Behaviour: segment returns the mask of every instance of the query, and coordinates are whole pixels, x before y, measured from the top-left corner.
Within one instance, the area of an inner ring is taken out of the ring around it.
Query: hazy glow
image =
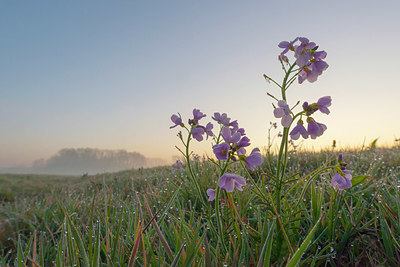
[[[299,100],[313,101],[322,96],[331,95],[333,102],[330,116],[321,115],[317,118],[328,126],[326,133],[316,141],[305,141],[304,147],[330,146],[334,138],[342,146],[356,146],[380,137],[378,144],[392,144],[395,137],[400,137],[398,67],[400,56],[396,49],[400,41],[399,1],[384,2],[372,1],[302,1],[301,8],[296,1],[255,1],[245,2],[233,1],[199,2],[179,1],[129,1],[63,2],[45,1],[23,2],[8,1],[2,4],[0,11],[1,58],[0,71],[0,168],[23,164],[28,165],[35,159],[48,158],[63,147],[90,147],[104,149],[124,149],[141,153],[147,157],[160,157],[168,160],[178,154],[173,145],[179,145],[176,135],[177,130],[169,130],[171,114],[179,112],[187,119],[194,106],[207,114],[208,120],[215,111],[227,113],[244,127],[254,146],[265,146],[269,121],[274,121],[271,103],[265,92],[277,93],[277,88],[265,83],[262,74],[267,73],[278,80],[282,75],[277,58],[279,41],[292,39],[297,36],[305,36],[318,43],[328,54],[327,61],[330,66],[315,84],[294,85],[290,90],[288,102],[292,105]],[[210,143],[193,146],[211,155]]]

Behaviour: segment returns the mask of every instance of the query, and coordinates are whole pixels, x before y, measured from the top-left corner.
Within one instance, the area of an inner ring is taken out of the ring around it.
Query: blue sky
[[[277,58],[281,50],[276,46],[280,41],[293,39],[298,36],[308,37],[328,53],[326,60],[330,66],[316,83],[295,84],[288,92],[288,102],[292,105],[299,101],[316,101],[320,96],[331,95],[333,100],[330,116],[320,115],[315,119],[328,125],[328,130],[317,140],[306,140],[303,146],[316,148],[329,145],[335,138],[341,146],[357,146],[379,137],[379,144],[393,144],[394,137],[400,137],[399,113],[400,86],[397,80],[400,55],[396,50],[400,40],[399,1],[163,1],[3,1],[0,5],[0,124],[0,167],[29,164],[35,159],[48,157],[65,147],[95,147],[103,149],[122,149],[139,152],[148,157],[160,157],[169,160],[177,153],[174,146],[179,144],[174,130],[169,130],[171,114],[179,112],[187,119],[193,108],[199,108],[210,117],[214,111],[225,112],[245,128],[254,146],[265,146],[268,123],[273,120],[271,101],[266,92],[277,94],[278,90],[264,81],[262,75],[266,73],[280,81],[282,74]],[[193,146],[198,152],[211,154],[210,142]]]

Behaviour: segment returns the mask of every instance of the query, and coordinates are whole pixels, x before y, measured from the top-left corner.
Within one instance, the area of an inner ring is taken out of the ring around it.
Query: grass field
[[[78,177],[0,174],[0,263],[4,266],[112,266],[264,266],[290,266],[297,256],[299,266],[400,266],[400,147],[349,150],[345,151],[299,152],[291,154],[287,169],[289,174],[283,194],[284,198],[281,215],[277,216],[272,202],[263,201],[253,192],[254,186],[248,183],[243,192],[236,192],[221,205],[221,215],[224,233],[221,237],[215,229],[215,203],[210,202],[204,207],[185,172],[172,172],[170,167],[160,167]],[[330,185],[332,173],[328,171],[314,176],[307,175],[325,163],[335,161],[339,152],[343,153],[344,158],[355,175],[368,175],[366,181],[347,190],[337,191]],[[218,176],[215,166],[207,161],[193,161],[192,165],[202,192],[214,186]],[[266,183],[265,193],[273,192],[273,188],[268,186],[269,173],[274,171],[275,156],[269,155],[262,166],[250,174],[257,184]],[[281,250],[276,251],[277,235],[284,230],[285,238]],[[277,219],[283,229],[277,228]]]

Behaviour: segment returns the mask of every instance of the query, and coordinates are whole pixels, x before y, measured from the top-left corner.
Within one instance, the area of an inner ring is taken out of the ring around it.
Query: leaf
[[[65,209],[60,202],[57,202],[61,211],[63,211],[65,217],[66,217],[68,224],[70,227],[73,235],[76,241],[83,261],[82,265],[85,266],[90,266],[90,262],[86,251],[86,248],[82,239],[81,235],[76,227],[72,221],[69,214],[68,213]]]
[[[132,267],[135,260],[135,257],[138,249],[139,243],[140,240],[142,235],[142,231],[143,223],[141,223],[140,218],[139,216],[138,225],[136,229],[136,239],[133,247],[131,253],[128,265],[130,267]]]
[[[96,243],[92,260],[92,265],[93,267],[97,267],[100,266],[100,223],[101,222],[97,223],[97,232]]]
[[[355,186],[360,184],[366,182],[367,178],[372,177],[368,175],[360,175],[358,176],[352,177],[351,183],[352,181],[352,186]]]
[[[179,259],[185,246],[186,246],[186,242],[184,242],[181,247],[179,251],[175,257],[171,265],[171,267],[173,267],[177,266],[178,262],[179,264]]]
[[[207,267],[211,267],[211,256],[208,244],[206,232],[205,230],[204,239],[204,245],[205,261],[205,266]]]
[[[314,235],[323,216],[321,216],[316,223],[300,246],[296,251],[295,253],[287,265],[287,267],[292,267],[297,266],[302,256],[311,242]]]
[[[377,142],[379,138],[379,137],[375,139],[371,142],[370,147],[370,149],[375,149],[376,147]]]
[[[268,266],[269,266],[271,253],[272,247],[273,236],[275,223],[275,220],[274,220],[271,225],[267,236],[262,249],[257,266],[257,267]]]

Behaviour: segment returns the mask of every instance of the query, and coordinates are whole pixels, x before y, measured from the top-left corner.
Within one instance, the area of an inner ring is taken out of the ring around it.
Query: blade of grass
[[[97,226],[97,230],[96,243],[94,253],[93,252],[92,265],[90,266],[96,267],[100,266],[100,222],[98,222]]]
[[[209,247],[207,239],[206,230],[203,232],[205,233],[204,236],[204,245],[205,261],[205,266],[207,267],[211,267],[211,256]]]
[[[268,234],[264,243],[262,250],[260,254],[259,260],[257,266],[258,267],[259,267],[266,266],[264,267],[270,266],[270,260],[272,248],[273,238],[274,230],[276,222],[274,220],[269,228]]]
[[[150,220],[153,224],[156,231],[160,238],[161,242],[163,245],[167,254],[171,261],[174,259],[172,252],[164,236],[155,219],[155,216],[158,216],[156,215],[153,216],[153,215],[147,201],[146,197],[144,195],[144,200],[146,207],[147,210],[151,218],[151,220]]]
[[[117,245],[120,238],[120,233],[123,219],[124,215],[124,207],[121,211],[118,225],[116,234],[115,234],[113,242],[113,248],[111,258],[111,262],[113,262],[114,264],[114,260],[117,250]]]
[[[90,262],[88,257],[87,254],[86,249],[81,236],[78,230],[73,223],[68,213],[63,207],[59,201],[58,204],[60,208],[63,212],[66,218],[71,229],[73,235],[77,243],[84,265],[85,266],[90,266]]]
[[[136,229],[136,237],[134,245],[132,249],[130,257],[128,266],[131,267],[132,267],[135,260],[135,257],[138,249],[140,238],[141,240],[142,233],[142,229],[143,223],[140,222],[140,218],[139,216],[138,225]]]
[[[297,266],[303,254],[304,253],[311,242],[314,235],[318,227],[321,220],[324,215],[322,215],[318,220],[305,239],[295,253],[287,265],[287,267],[292,267]]]
[[[171,267],[179,266],[178,265],[180,256],[181,256],[183,250],[186,245],[186,242],[184,242],[181,247],[174,259],[171,265]]]

